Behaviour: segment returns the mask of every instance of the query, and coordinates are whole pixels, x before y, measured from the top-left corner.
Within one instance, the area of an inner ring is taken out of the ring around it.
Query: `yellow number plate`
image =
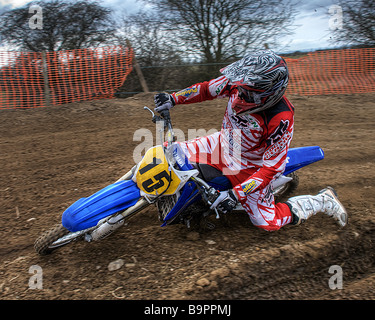
[[[138,188],[147,194],[152,195],[158,195],[164,192],[164,195],[170,195],[175,193],[181,181],[178,176],[174,172],[169,170],[169,166],[164,154],[162,146],[156,146],[148,150],[140,163],[136,175],[136,181]]]

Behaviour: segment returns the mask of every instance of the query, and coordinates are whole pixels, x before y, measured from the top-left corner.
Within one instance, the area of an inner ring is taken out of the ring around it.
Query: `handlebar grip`
[[[163,118],[168,121],[169,119],[170,121],[170,113],[169,109],[165,109],[161,111],[160,114],[162,117]]]

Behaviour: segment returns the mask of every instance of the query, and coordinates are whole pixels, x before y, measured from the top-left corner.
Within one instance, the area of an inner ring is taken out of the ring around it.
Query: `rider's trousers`
[[[275,200],[272,190],[271,183],[264,188],[249,194],[244,199],[240,201],[242,205],[248,214],[252,223],[256,226],[269,231],[274,231],[279,229],[292,221],[292,216],[288,205],[284,203],[279,203],[275,204]],[[247,180],[257,169],[255,168],[249,168],[234,171],[228,167],[222,159],[220,139],[220,131],[211,135],[194,139],[184,142],[179,142],[183,150],[191,162],[209,164],[222,172],[230,181],[233,187]]]

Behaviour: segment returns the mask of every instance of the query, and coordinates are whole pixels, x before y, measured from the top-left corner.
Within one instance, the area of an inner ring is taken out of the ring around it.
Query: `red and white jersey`
[[[186,104],[200,102],[217,98],[230,98],[225,112],[219,137],[219,142],[221,146],[220,159],[216,159],[226,170],[222,172],[232,181],[230,175],[241,175],[242,179],[240,184],[233,186],[240,200],[244,199],[251,193],[264,188],[275,178],[282,173],[285,169],[288,148],[293,135],[294,121],[294,108],[285,96],[273,107],[259,113],[239,115],[234,115],[231,105],[237,94],[237,89],[225,76],[195,84],[183,90],[172,94],[175,104]],[[210,143],[209,138],[206,143]]]

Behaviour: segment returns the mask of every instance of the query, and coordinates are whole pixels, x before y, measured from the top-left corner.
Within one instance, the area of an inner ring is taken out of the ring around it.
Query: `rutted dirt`
[[[103,241],[92,243],[79,242],[66,246],[47,256],[39,256],[34,252],[33,243],[40,233],[59,222],[62,212],[75,201],[91,194],[116,180],[134,165],[133,150],[143,142],[133,138],[136,129],[143,128],[156,132],[149,113],[141,109],[145,105],[152,106],[152,94],[141,94],[133,98],[95,101],[28,110],[1,110],[0,115],[0,197],[1,201],[0,266],[0,299],[247,299],[374,299],[375,271],[375,196],[374,174],[375,140],[375,94],[304,97],[294,96],[289,97],[296,107],[295,133],[292,146],[320,145],[325,150],[325,159],[299,171],[300,185],[295,194],[314,194],[327,185],[334,186],[349,213],[349,224],[344,228],[339,228],[332,219],[322,214],[316,215],[299,227],[287,226],[276,232],[269,233],[253,226],[245,214],[230,215],[226,221],[215,221],[215,230],[198,233],[178,224],[161,229],[156,208],[150,207],[130,220],[128,224]],[[217,100],[204,103],[175,107],[172,112],[173,124],[188,136],[188,129],[220,129],[226,100]],[[29,268],[37,265],[43,269],[43,289],[29,289]],[[340,266],[343,272],[342,289],[332,290],[329,285],[331,266]],[[122,264],[119,269],[109,271],[108,266],[119,258]]]

